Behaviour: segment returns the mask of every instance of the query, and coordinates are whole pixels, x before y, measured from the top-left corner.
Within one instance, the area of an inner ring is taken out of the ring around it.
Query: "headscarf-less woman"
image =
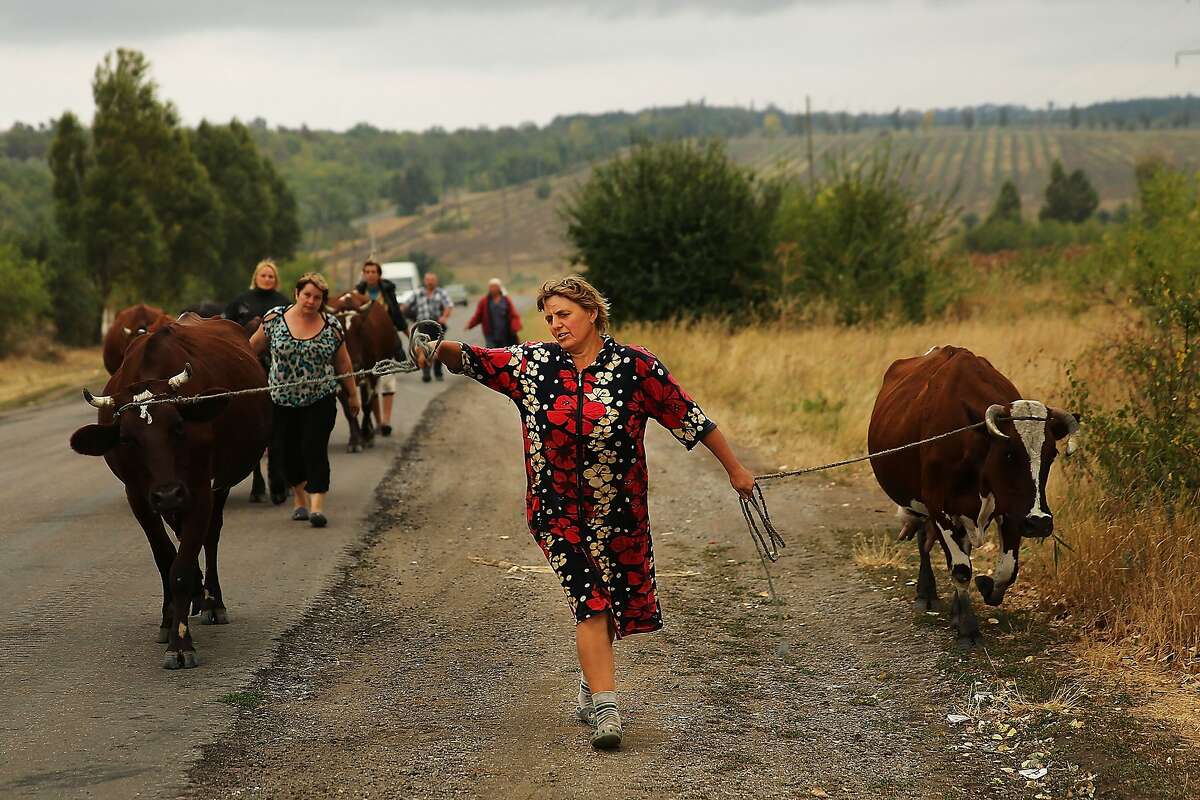
[[[263,260],[256,265],[250,284],[250,288],[233,299],[226,307],[224,313],[225,318],[243,324],[256,317],[263,317],[270,309],[280,306],[286,306],[290,300],[278,291],[279,281],[278,269],[271,260]]]
[[[647,511],[647,471],[643,440],[646,418],[655,419],[689,449],[702,442],[724,466],[735,491],[749,497],[754,479],[734,455],[726,439],[653,354],[637,346],[618,343],[608,335],[608,303],[585,279],[573,276],[543,284],[537,300],[554,341],[490,349],[445,341],[429,356],[513,399],[522,415],[528,483],[526,506],[530,529],[564,587],[577,623],[576,644],[582,672],[578,716],[594,725],[592,744],[599,748],[619,747],[623,731],[616,704],[612,639],[661,628]]]
[[[313,527],[324,527],[328,521],[322,510],[330,479],[328,442],[336,420],[336,383],[334,375],[352,372],[352,366],[344,341],[344,332],[337,318],[326,310],[329,286],[319,273],[305,273],[296,283],[296,302],[290,306],[270,309],[249,343],[260,354],[269,349],[271,356],[270,383],[274,411],[271,448],[283,457],[287,480],[294,492],[293,520],[308,520]],[[360,413],[359,394],[352,378],[342,378],[352,415]],[[303,380],[309,382],[299,386],[283,387],[279,385]]]
[[[277,266],[270,260],[263,260],[258,263],[253,271],[249,289],[235,297],[225,308],[223,316],[243,326],[255,319],[264,317],[270,309],[288,305],[289,299],[278,291],[279,277]],[[269,450],[268,459],[269,489],[272,502],[278,506],[287,499],[281,459],[274,457]],[[255,467],[250,498],[252,502],[263,502],[267,489],[260,468]],[[270,371],[269,353],[265,352],[259,357],[265,370]]]

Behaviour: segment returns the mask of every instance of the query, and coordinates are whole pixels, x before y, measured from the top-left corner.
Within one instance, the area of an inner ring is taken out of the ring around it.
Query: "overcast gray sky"
[[[231,0],[134,2],[130,0],[0,0],[0,126],[50,119],[68,108],[91,119],[90,75],[105,52],[124,45],[148,54],[163,96],[174,101],[186,120],[266,117],[271,123],[343,129],[361,121],[396,130],[544,122],[561,113],[630,110],[705,98],[710,104],[774,102],[788,110],[802,109],[806,92],[819,109],[861,111],[1003,102],[1042,106],[1138,96],[1200,93],[1200,55],[1174,67],[1175,50],[1200,47],[1200,0],[743,0],[435,0],[336,2],[329,0]]]

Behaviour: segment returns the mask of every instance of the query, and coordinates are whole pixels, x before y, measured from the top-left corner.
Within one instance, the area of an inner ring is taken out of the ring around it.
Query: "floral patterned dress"
[[[527,478],[526,512],[530,530],[561,582],[578,623],[597,614],[611,613],[618,636],[657,630],[663,625],[657,596],[647,503],[647,468],[643,441],[646,418],[654,418],[690,450],[716,427],[671,376],[655,356],[641,348],[619,344],[607,336],[594,363],[579,373],[570,355],[557,343],[531,343],[493,350],[462,344],[464,373],[512,399],[522,415]]]

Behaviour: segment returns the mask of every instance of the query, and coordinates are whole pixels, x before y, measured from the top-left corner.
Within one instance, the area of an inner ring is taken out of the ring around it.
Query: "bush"
[[[39,321],[50,306],[50,297],[45,284],[42,266],[37,262],[23,257],[15,246],[8,244],[0,244],[0,284],[6,287],[6,301],[4,314],[0,315],[0,356],[8,355],[17,344],[28,339],[31,333],[37,329]]]
[[[948,199],[918,194],[909,184],[916,161],[906,158],[894,163],[889,149],[883,148],[857,164],[844,158],[828,160],[824,180],[816,184],[792,183],[785,192],[777,224],[777,237],[787,245],[780,253],[781,285],[808,301],[820,299],[834,303],[839,321],[848,325],[895,315],[909,321],[921,321],[931,309],[933,285],[944,278],[948,267],[939,245],[951,216]]]
[[[708,313],[737,313],[766,296],[767,265],[772,253],[772,230],[779,196],[773,184],[763,184],[749,171],[731,162],[720,143],[637,143],[628,154],[595,169],[587,183],[572,191],[561,210],[573,246],[572,263],[583,265],[590,280],[613,301],[616,318],[654,320]]]
[[[1146,178],[1142,194],[1155,196],[1155,203],[1147,209],[1118,235],[1109,237],[1098,256],[1088,264],[1090,272],[1081,283],[1094,286],[1106,275],[1110,289],[1119,292],[1140,311],[1140,322],[1133,330],[1116,333],[1110,343],[1089,355],[1088,363],[1075,364],[1071,372],[1073,400],[1088,419],[1089,465],[1102,487],[1112,495],[1143,503],[1163,501],[1167,503],[1200,498],[1200,232],[1195,223],[1198,207],[1197,179],[1167,170]]]
[[[545,200],[551,196],[553,190],[551,183],[547,180],[543,180],[537,184],[535,191],[535,195],[538,199]]]
[[[1165,279],[1142,296],[1145,307],[1146,325],[1093,355],[1122,386],[1125,398],[1108,406],[1094,401],[1087,382],[1072,374],[1072,403],[1087,420],[1090,471],[1108,495],[1138,505],[1200,500],[1200,289],[1174,291]]]

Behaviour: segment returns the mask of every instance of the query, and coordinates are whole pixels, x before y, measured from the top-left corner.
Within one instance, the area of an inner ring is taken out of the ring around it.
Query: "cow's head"
[[[1077,448],[1076,435],[1079,429],[1079,419],[1075,414],[1030,400],[1017,400],[1008,405],[992,405],[986,410],[984,422],[990,445],[982,468],[982,494],[992,494],[995,500],[995,515],[1021,522],[1023,535],[1041,538],[1049,536],[1053,531],[1053,517],[1046,498],[1046,489],[1051,466],[1058,453],[1057,442],[1066,438],[1066,455],[1071,455]]]
[[[111,422],[83,426],[71,436],[70,445],[77,453],[96,456],[111,454],[136,474],[121,476],[128,484],[132,481],[146,489],[151,507],[158,513],[186,511],[192,499],[187,485],[193,481],[209,482],[206,457],[213,433],[207,424],[225,411],[229,397],[144,405],[151,398],[178,397],[177,391],[191,378],[190,364],[172,378],[138,383],[112,396],[94,396],[85,389],[83,398],[97,409],[112,409],[116,415]],[[196,396],[203,398],[226,390],[213,389]]]

